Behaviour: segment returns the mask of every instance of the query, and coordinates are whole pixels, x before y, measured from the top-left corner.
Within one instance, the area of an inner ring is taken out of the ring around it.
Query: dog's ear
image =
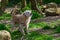
[[[26,16],[26,13],[23,13],[24,16]]]

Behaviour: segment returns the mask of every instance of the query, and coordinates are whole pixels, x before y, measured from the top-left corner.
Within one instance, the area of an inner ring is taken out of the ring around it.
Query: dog
[[[12,17],[13,21],[12,19],[13,25],[15,27],[17,23],[19,26],[19,30],[24,36],[27,32],[28,35],[29,31],[28,30],[30,21],[32,16],[31,10],[27,10],[22,13],[23,14],[18,14],[18,12],[16,10],[15,13],[13,9],[12,13]],[[26,29],[26,33],[24,29],[24,27]],[[16,11],[16,16],[15,14]]]

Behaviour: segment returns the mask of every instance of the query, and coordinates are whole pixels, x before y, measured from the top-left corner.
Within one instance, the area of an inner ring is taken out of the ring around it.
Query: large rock
[[[5,30],[1,30],[0,33],[0,40],[11,40],[11,36],[9,32]]]

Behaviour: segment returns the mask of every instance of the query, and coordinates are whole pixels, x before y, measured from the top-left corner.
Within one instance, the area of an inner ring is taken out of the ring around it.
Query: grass
[[[58,33],[60,33],[60,24],[57,26],[56,27],[55,32]]]
[[[26,40],[52,40],[54,38],[48,35],[39,34],[38,32],[32,32],[28,35],[26,35],[24,36]],[[14,40],[15,40],[15,39],[20,37],[21,39],[21,35],[19,31],[17,31],[11,34],[13,35],[12,38]]]
[[[0,15],[0,20],[5,20],[3,19],[10,20],[11,20],[11,14],[4,13],[1,17]]]
[[[30,32],[30,34],[25,35],[25,38],[28,40],[45,40],[43,39],[47,40],[50,39],[48,40],[52,40],[52,36],[51,38],[50,36],[41,34],[35,31],[34,32]],[[10,32],[12,37],[12,40],[14,40],[18,39],[22,37],[22,34],[17,30],[13,32],[12,32],[6,29],[9,29],[9,26],[12,26],[10,25],[5,26],[4,24],[0,24],[0,30],[6,30]]]
[[[40,13],[39,13],[36,11],[32,10],[32,15],[33,13],[32,19],[44,18],[43,17]]]
[[[29,38],[26,40],[41,40],[48,39],[48,36],[46,35],[42,36],[44,35],[37,33],[39,32],[31,32],[30,35],[26,36]],[[46,37],[45,38],[45,36],[46,36]],[[50,38],[49,37],[49,39],[50,39]]]
[[[48,24],[44,22],[40,22],[42,23],[30,23],[30,28],[42,28]]]

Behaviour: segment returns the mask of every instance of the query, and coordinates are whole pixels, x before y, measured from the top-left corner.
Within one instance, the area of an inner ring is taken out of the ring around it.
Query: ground
[[[37,20],[35,19],[33,20],[32,18],[29,28],[30,32],[31,33],[26,35],[25,34],[24,39],[29,40],[49,40],[47,39],[52,40],[60,40],[60,33],[59,28],[60,30],[60,24],[59,26],[60,22],[60,16],[56,16],[52,17],[39,18]],[[4,14],[4,15],[0,17],[0,24],[4,24],[6,27],[5,31],[6,30],[7,30],[11,33],[12,39],[13,40],[20,40],[22,37],[21,33],[17,30],[16,30],[12,32],[10,30],[11,26],[12,28],[11,21],[11,15],[9,14]],[[8,20],[5,20],[6,19]],[[5,24],[5,22],[6,22],[6,23]]]

